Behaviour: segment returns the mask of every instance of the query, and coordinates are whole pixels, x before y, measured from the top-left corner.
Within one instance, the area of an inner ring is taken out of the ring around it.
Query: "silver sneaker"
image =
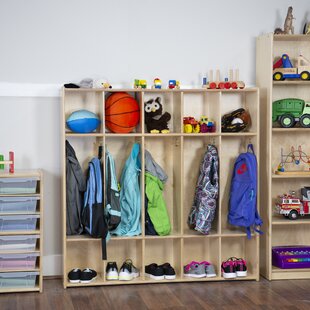
[[[187,277],[199,278],[206,277],[205,265],[194,261],[193,261],[185,266],[184,267],[184,276]]]

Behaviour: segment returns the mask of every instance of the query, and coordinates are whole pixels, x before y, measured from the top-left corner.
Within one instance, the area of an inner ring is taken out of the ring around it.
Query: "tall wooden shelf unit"
[[[288,176],[276,175],[275,171],[280,161],[281,149],[288,154],[292,146],[297,148],[300,144],[308,155],[310,151],[309,138],[310,129],[301,128],[296,125],[292,128],[281,128],[277,125],[272,123],[272,102],[284,98],[299,98],[310,102],[310,81],[293,80],[279,81],[273,81],[273,62],[276,57],[280,57],[284,54],[288,54],[294,66],[297,57],[301,54],[310,59],[310,36],[302,35],[280,35],[266,34],[257,38],[256,81],[260,89],[261,121],[261,198],[262,212],[264,223],[264,234],[261,238],[261,255],[260,260],[261,274],[269,280],[286,279],[303,279],[310,278],[310,269],[282,269],[272,266],[272,247],[284,245],[299,245],[310,244],[310,236],[309,231],[310,219],[306,217],[291,221],[273,212],[277,196],[294,189],[299,195],[301,188],[310,184],[310,176],[292,175]],[[285,166],[290,169],[289,165]]]
[[[115,160],[118,180],[125,162],[130,153],[133,143],[137,142],[141,144],[141,158],[142,168],[140,180],[141,202],[141,220],[142,234],[134,237],[112,237],[107,244],[108,260],[101,261],[101,243],[99,239],[94,239],[84,235],[66,236],[66,189],[63,185],[63,267],[64,287],[78,286],[82,285],[68,282],[67,275],[72,268],[94,268],[99,274],[97,280],[87,285],[102,285],[167,282],[168,280],[160,281],[152,280],[144,276],[144,266],[154,262],[160,264],[168,262],[176,269],[177,278],[170,282],[211,281],[224,280],[221,276],[221,262],[233,256],[246,258],[248,265],[248,277],[238,279],[247,280],[259,280],[259,238],[255,233],[249,241],[244,230],[230,226],[227,222],[228,204],[230,184],[234,161],[240,152],[246,151],[247,143],[252,142],[259,158],[259,93],[256,87],[242,90],[215,90],[197,89],[171,90],[167,89],[157,90],[147,89],[143,90],[129,89],[116,90],[90,89],[63,89],[62,129],[63,167],[63,178],[65,182],[65,140],[67,139],[74,148],[82,168],[86,171],[90,159],[97,154],[97,147],[99,142],[112,153]],[[216,215],[210,235],[204,236],[188,228],[187,219],[192,203],[199,170],[199,166],[209,142],[217,146],[220,159],[220,193]],[[161,165],[169,177],[164,189],[164,195],[172,227],[171,235],[165,236],[146,236],[144,230],[144,151],[149,150],[155,161]],[[127,91],[140,103],[140,123],[132,134],[115,134],[107,131],[104,124],[104,99],[112,92]],[[163,110],[171,113],[170,134],[150,134],[145,131],[143,105],[149,98],[162,97]],[[65,126],[65,119],[75,110],[86,109],[99,114],[102,123],[95,133],[88,134],[78,134],[70,132]],[[252,124],[247,132],[231,133],[220,133],[221,115],[241,107],[248,109],[252,117]],[[105,268],[108,261],[116,261],[119,267],[126,258],[131,258],[141,272],[141,276],[132,281],[105,281]],[[216,120],[216,133],[183,134],[183,116],[193,116],[198,119],[202,114]],[[215,265],[217,277],[213,278],[192,279],[183,276],[183,266],[192,261],[208,261]]]
[[[19,247],[8,250],[6,249],[0,250],[0,255],[17,255],[24,254],[31,255],[36,254],[37,256],[35,266],[32,270],[27,267],[21,267],[13,269],[4,268],[0,269],[0,273],[15,274],[15,283],[11,280],[9,285],[5,279],[6,285],[1,282],[0,293],[27,292],[35,291],[39,292],[43,292],[43,174],[41,170],[25,171],[21,170],[14,173],[2,172],[0,174],[0,179],[13,179],[23,179],[36,180],[36,184],[35,193],[23,194],[0,194],[0,199],[12,198],[23,199],[25,198],[37,200],[35,210],[34,212],[23,211],[17,212],[1,212],[0,216],[6,217],[35,216],[37,217],[35,230],[0,230],[0,237],[12,236],[24,238],[28,237],[35,240],[33,244],[34,250],[24,250]],[[26,280],[25,273],[30,274],[37,274],[34,277],[34,281],[30,280]],[[3,245],[3,248],[8,248],[8,245]]]

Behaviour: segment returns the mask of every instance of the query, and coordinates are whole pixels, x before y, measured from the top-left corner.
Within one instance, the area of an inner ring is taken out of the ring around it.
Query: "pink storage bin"
[[[0,254],[0,269],[5,270],[22,270],[35,269],[37,257],[39,256],[39,253],[30,253],[28,254]]]

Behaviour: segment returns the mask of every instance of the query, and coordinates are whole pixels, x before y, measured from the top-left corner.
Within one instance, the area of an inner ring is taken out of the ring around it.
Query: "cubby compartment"
[[[67,127],[66,122],[69,116],[74,112],[81,110],[86,110],[96,114],[100,120],[101,123],[93,133],[102,133],[103,131],[104,111],[103,106],[104,100],[103,95],[103,91],[97,90],[99,91],[94,91],[91,89],[64,89],[66,96],[66,103],[64,107],[64,117],[63,122],[64,120],[65,133],[74,134],[71,130]]]
[[[104,95],[105,99],[103,104],[105,121],[105,133],[109,135],[122,134],[141,134],[143,130],[143,115],[144,111],[143,98],[142,92],[136,92],[127,90],[125,91],[110,90],[105,92]],[[136,126],[132,126],[138,118],[139,122]],[[137,102],[138,106],[137,108],[136,104],[134,100]],[[121,108],[123,104],[126,108]],[[112,97],[109,99],[110,95]]]
[[[296,176],[299,171],[309,171],[308,175],[310,178],[310,147],[309,143],[307,143],[309,135],[309,130],[301,130],[297,133],[294,131],[290,132],[288,131],[274,131],[271,148],[271,155],[272,173],[274,174],[282,160],[287,163],[284,166],[285,171],[297,171]]]
[[[99,151],[99,147],[103,146],[103,138],[99,137],[83,137],[83,138],[71,136],[66,138],[70,144],[73,148],[75,152],[77,158],[82,169],[85,173],[85,177],[87,175],[87,171],[88,169],[89,163],[94,157],[98,157]]]
[[[181,164],[182,158],[181,141],[181,137],[173,137],[153,136],[151,137],[146,137],[144,142],[145,150],[149,152],[154,160],[164,171],[168,177],[166,181],[163,185],[163,191],[162,191],[169,217],[171,226],[171,230],[170,235],[181,235],[182,200],[182,191],[181,187],[182,181],[182,173]]]
[[[306,223],[310,224],[310,215],[298,216],[296,220],[292,220],[280,214],[276,209],[276,204],[279,203],[281,204],[283,202],[279,196],[287,195],[291,194],[298,199],[302,200],[301,189],[305,187],[310,187],[310,174],[309,177],[305,177],[283,178],[282,179],[280,175],[278,178],[274,177],[272,181],[272,194],[273,192],[271,208],[272,224],[275,225],[298,225],[303,223],[306,224]]]
[[[139,270],[140,276],[130,281],[131,282],[140,281],[144,270],[143,266],[142,249],[142,242],[143,242],[140,238],[136,239],[136,237],[131,237],[133,238],[129,238],[121,239],[113,238],[107,242],[107,258],[106,263],[111,262],[116,262],[119,270],[119,272],[121,267],[126,260],[131,260],[133,265]],[[107,281],[110,283],[113,282],[114,285],[115,282],[119,282],[119,284],[124,283],[124,281]]]
[[[259,132],[259,107],[257,103],[259,102],[259,94],[257,89],[252,88],[242,91],[226,92],[222,92],[221,97],[221,117],[226,114],[230,113],[238,109],[243,108],[249,113],[250,117],[250,121],[247,127],[243,130],[233,134],[239,134],[241,135],[245,133],[251,133],[255,134]],[[232,133],[228,132],[223,134],[229,135]]]
[[[183,245],[183,251],[182,256],[183,264],[183,268],[182,270],[184,279],[191,279],[190,277],[184,276],[184,267],[188,264],[192,262],[199,262],[197,263],[207,262],[213,265],[215,269],[216,277],[220,277],[221,270],[220,267],[220,239],[217,237],[213,237],[196,237],[184,238]],[[206,278],[211,280],[215,278],[214,277]]]
[[[156,102],[156,99],[159,98],[159,109],[162,109],[162,112],[158,115],[161,115],[167,112],[171,115],[171,119],[168,122],[169,134],[177,133],[181,133],[182,129],[181,122],[182,122],[181,117],[181,107],[182,93],[177,90],[173,91],[156,91],[144,92],[143,96],[144,108],[143,106],[144,116],[144,121],[146,112],[149,113],[156,113],[154,112],[147,112],[145,109],[148,104],[148,109],[152,109],[152,108],[156,109],[158,102]],[[144,133],[149,134],[147,129],[146,124],[144,124]],[[163,133],[160,133],[161,136]],[[152,106],[156,105],[156,107]],[[157,118],[157,116],[154,117]]]
[[[221,92],[217,91],[193,91],[189,90],[184,92],[183,97],[183,118],[193,117],[196,121],[205,123],[207,117],[208,122],[214,122],[216,128],[208,127],[207,132],[201,132],[201,134],[206,133],[216,133],[220,132],[221,121],[220,110],[220,104]],[[196,135],[197,133],[192,132],[188,130],[183,126],[182,131],[188,134],[192,134]],[[205,117],[202,121],[201,117]]]
[[[237,158],[241,153],[247,152],[247,148],[249,143],[253,144],[255,154],[256,154],[258,164],[259,162],[259,154],[257,136],[236,136],[226,137],[226,136],[221,138],[221,153],[220,174],[220,185],[221,215],[221,230],[222,234],[245,234],[246,232],[245,228],[234,226],[228,223],[227,217],[229,212],[229,200],[230,196],[231,184],[233,173],[234,165]],[[258,187],[257,202],[258,211],[259,209],[259,202],[260,196]],[[257,180],[259,180],[259,165],[258,168],[258,173]]]
[[[161,265],[165,263],[169,263],[175,270],[176,276],[176,280],[180,280],[182,274],[182,270],[181,261],[182,260],[181,255],[181,239],[177,238],[164,238],[160,239],[158,238],[156,239],[149,239],[145,240],[144,258],[144,262],[145,266],[154,263]],[[144,280],[148,281],[159,282],[152,279],[144,275]],[[167,281],[166,279],[162,281]],[[173,281],[172,279],[168,281]]]
[[[80,284],[69,283],[68,277],[68,273],[73,269],[78,268],[82,270],[88,268],[95,270],[97,273],[97,278],[89,284],[92,285],[98,285],[104,281],[104,261],[102,260],[102,256],[101,239],[96,239],[88,238],[79,240],[79,241],[74,238],[72,242],[69,238],[66,242],[66,258],[66,262],[64,279],[67,283],[67,285],[74,286],[82,285]]]
[[[217,149],[219,157],[220,158],[220,136],[193,136],[184,136],[183,147],[183,193],[183,235],[195,235],[202,236],[202,234],[194,229],[190,229],[188,223],[188,218],[193,205],[197,183],[200,173],[200,169],[201,163],[208,148],[208,145],[214,145]],[[217,201],[217,205],[214,219],[211,227],[210,235],[218,234],[220,225],[219,221],[220,205],[220,200],[218,197]],[[221,159],[219,159],[219,168],[221,165]],[[220,175],[220,171],[218,171],[219,177]],[[219,193],[221,189],[219,186]]]
[[[258,254],[259,240],[258,236],[254,236],[249,240],[246,236],[230,237],[221,237],[221,262],[226,261],[230,258],[237,258],[237,259],[241,258],[246,261],[247,273],[247,277],[237,277],[233,279],[240,280],[254,279],[258,280],[259,276],[259,256]]]

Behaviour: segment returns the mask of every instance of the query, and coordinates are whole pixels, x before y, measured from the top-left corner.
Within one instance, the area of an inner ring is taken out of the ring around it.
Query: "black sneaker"
[[[84,269],[81,273],[80,282],[81,283],[89,283],[95,280],[97,276],[97,272],[96,271],[89,268]]]
[[[76,269],[72,269],[68,274],[68,278],[70,283],[78,283],[80,282],[81,274],[81,270],[77,268]]]
[[[174,280],[176,278],[176,274],[174,269],[169,263],[165,263],[165,264],[160,265],[157,267],[162,267],[164,271],[164,278],[168,280]]]
[[[119,276],[119,280],[122,281],[128,281],[133,279],[137,277],[139,277],[139,269],[134,266],[131,259],[127,259],[123,264],[120,269]]]
[[[145,275],[151,278],[151,279],[158,280],[164,280],[165,278],[164,268],[161,266],[156,265],[158,264],[153,263],[152,264],[145,266]]]
[[[118,268],[116,262],[108,262],[106,268],[106,279],[109,280],[117,280],[119,279]]]

